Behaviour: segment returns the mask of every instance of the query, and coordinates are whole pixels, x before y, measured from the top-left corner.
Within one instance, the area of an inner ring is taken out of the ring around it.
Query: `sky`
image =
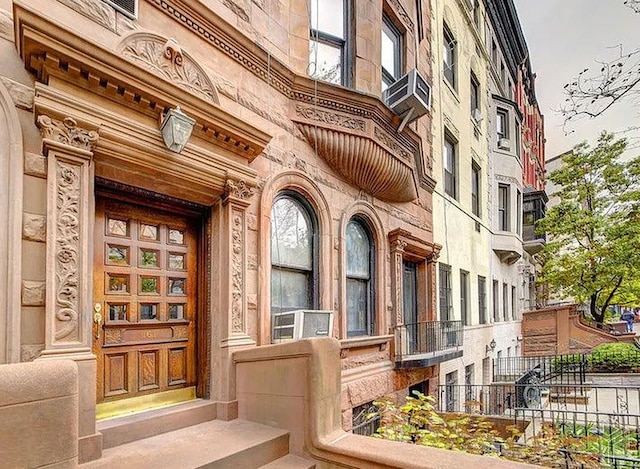
[[[602,115],[594,119],[582,119],[563,129],[564,119],[557,111],[564,101],[564,85],[574,79],[584,68],[597,66],[596,60],[608,61],[615,58],[621,44],[625,53],[640,48],[640,15],[624,5],[624,0],[514,0],[530,53],[533,71],[537,73],[536,84],[536,94],[545,119],[546,151],[547,160],[570,149],[576,144],[585,140],[594,143],[602,130],[621,132],[620,136],[630,137],[631,144],[626,156],[640,155],[640,130],[624,132],[632,126],[640,127],[640,105],[629,100],[619,102]]]

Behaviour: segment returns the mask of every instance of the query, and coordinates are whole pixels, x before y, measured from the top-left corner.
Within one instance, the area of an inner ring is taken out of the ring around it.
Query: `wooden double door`
[[[191,219],[140,205],[132,204],[113,199],[97,198],[94,243],[94,280],[93,343],[98,365],[97,386],[97,402],[101,403],[196,386],[197,244],[197,226]]]

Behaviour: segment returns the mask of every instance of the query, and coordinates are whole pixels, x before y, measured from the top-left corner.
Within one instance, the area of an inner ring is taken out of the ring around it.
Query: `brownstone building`
[[[235,351],[273,343],[272,315],[292,310],[333,312],[333,329],[328,333],[341,341],[343,429],[352,429],[354,412],[384,393],[406,394],[409,387],[427,391],[437,386],[438,362],[461,354],[454,324],[435,323],[435,263],[439,250],[432,237],[432,192],[436,183],[432,175],[431,118],[428,112],[392,110],[382,92],[405,75],[431,80],[430,0],[236,1],[141,0],[137,1],[0,0],[0,216],[7,221],[0,228],[0,364],[66,358],[76,361],[79,373],[79,459],[99,459],[102,447],[101,421],[124,413],[202,397],[211,418],[234,419],[238,412],[230,358]],[[173,121],[175,114],[194,129],[183,149],[179,141],[186,128]]]

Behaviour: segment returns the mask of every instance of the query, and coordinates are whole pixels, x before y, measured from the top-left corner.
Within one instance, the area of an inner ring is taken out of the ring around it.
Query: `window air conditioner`
[[[501,149],[509,150],[510,148],[510,140],[506,138],[502,138],[498,139],[498,148]]]
[[[296,340],[304,338],[325,337],[330,337],[333,327],[333,311],[319,310],[296,310],[272,314],[272,343],[277,343],[289,340]]]
[[[473,119],[476,124],[480,124],[483,118],[482,114],[480,110],[476,108],[477,109],[473,109],[471,114]]]
[[[383,94],[383,98],[386,103],[392,110],[396,114],[404,118],[398,130],[399,133],[405,125],[419,118],[430,110],[431,98],[431,90],[430,86],[417,70],[413,69],[387,88]]]

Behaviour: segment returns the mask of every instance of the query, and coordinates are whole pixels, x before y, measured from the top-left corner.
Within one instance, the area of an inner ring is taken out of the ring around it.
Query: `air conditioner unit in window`
[[[501,138],[499,139],[498,140],[498,148],[500,149],[509,150],[511,145],[510,144],[510,140],[506,138]]]
[[[272,314],[272,343],[277,343],[290,340],[296,340],[304,338],[325,337],[330,337],[333,326],[333,311],[321,310],[296,310]]]
[[[419,118],[430,110],[431,98],[431,90],[430,86],[417,70],[413,69],[387,88],[383,94],[383,99],[393,112],[403,118],[403,120],[398,130],[399,132],[403,129],[405,125]]]
[[[102,0],[109,4],[122,13],[126,16],[132,19],[136,19],[137,15],[138,7],[138,0]]]
[[[480,110],[476,108],[477,109],[473,109],[471,113],[473,119],[476,124],[480,124],[483,118],[482,114]]]

